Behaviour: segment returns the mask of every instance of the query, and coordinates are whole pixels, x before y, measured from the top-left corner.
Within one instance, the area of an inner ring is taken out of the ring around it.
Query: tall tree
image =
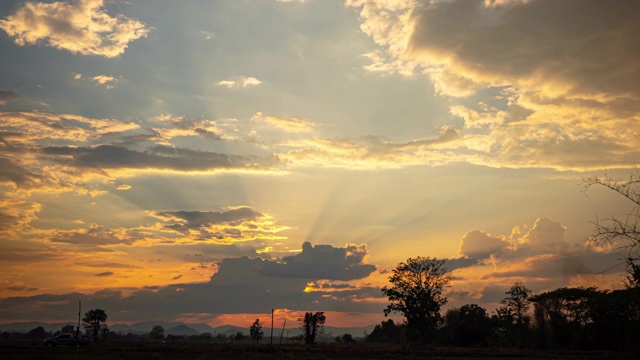
[[[437,328],[442,319],[439,308],[447,302],[447,298],[443,294],[444,288],[448,285],[451,279],[451,273],[443,266],[445,261],[427,257],[417,257],[398,264],[389,280],[391,286],[382,287],[382,291],[389,299],[390,303],[384,311],[385,317],[393,312],[400,313],[406,318],[408,328],[418,332],[420,341],[432,341]]]
[[[249,329],[251,339],[256,341],[258,344],[263,337],[264,333],[262,329],[262,324],[259,319],[256,319]]]
[[[306,344],[313,344],[317,335],[323,327],[326,320],[326,317],[323,312],[315,312],[317,313],[306,312],[304,317],[299,318],[301,328],[304,332],[304,339]]]
[[[499,314],[510,319],[515,324],[518,334],[518,345],[522,346],[524,343],[525,330],[529,323],[528,313],[531,302],[529,298],[531,293],[532,292],[521,283],[515,283],[505,294],[508,296],[499,301],[503,306],[497,310]]]
[[[103,328],[107,328],[107,315],[105,311],[101,309],[92,309],[87,312],[82,320],[84,328],[92,332],[94,338],[94,342],[98,340],[98,334]]]

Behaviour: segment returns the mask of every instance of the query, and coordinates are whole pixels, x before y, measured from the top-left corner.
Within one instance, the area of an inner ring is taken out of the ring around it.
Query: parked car
[[[75,338],[74,334],[68,333],[63,333],[56,336],[48,338],[44,340],[43,344],[48,347],[53,347],[61,345],[72,346],[76,346],[78,347],[88,343],[88,338],[85,336],[80,336],[79,339]]]

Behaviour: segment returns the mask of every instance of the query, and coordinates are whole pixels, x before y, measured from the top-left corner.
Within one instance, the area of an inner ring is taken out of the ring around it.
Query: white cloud
[[[261,81],[254,77],[246,77],[242,76],[234,79],[220,81],[220,82],[216,83],[217,86],[224,86],[228,88],[245,88],[251,86],[256,86],[262,83]]]
[[[43,43],[51,47],[85,55],[93,55],[111,58],[123,54],[130,42],[146,36],[149,31],[142,22],[136,19],[132,19],[120,14],[114,17],[109,15],[104,8],[104,0],[76,0],[71,3],[63,2],[44,3],[29,1],[18,7],[15,11],[0,22],[0,28],[13,38],[15,43],[20,46]]]

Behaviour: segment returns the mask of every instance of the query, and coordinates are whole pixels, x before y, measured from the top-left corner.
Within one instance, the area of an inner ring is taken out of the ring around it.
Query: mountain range
[[[239,332],[248,335],[250,329],[231,325],[226,325],[215,327],[202,323],[192,324],[181,322],[151,321],[146,321],[133,324],[115,324],[109,325],[109,329],[114,332],[125,334],[130,333],[140,335],[149,333],[153,326],[160,325],[165,329],[165,335],[199,335],[203,333],[233,335]],[[47,332],[53,332],[60,331],[65,325],[77,326],[77,323],[67,322],[56,323],[36,322],[23,322],[19,323],[0,324],[0,332],[11,332],[26,333],[40,326],[44,328]],[[348,333],[356,337],[364,336],[364,333],[371,333],[375,325],[370,325],[363,327],[338,327],[324,326],[324,335],[336,336]],[[295,327],[285,329],[289,335],[293,335],[298,334],[301,330]],[[282,333],[282,328],[274,328],[274,335]],[[266,326],[263,329],[265,336],[270,333],[270,328]]]

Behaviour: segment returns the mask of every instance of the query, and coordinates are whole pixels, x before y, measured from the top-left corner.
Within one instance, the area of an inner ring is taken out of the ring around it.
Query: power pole
[[[80,326],[81,312],[81,302],[79,299],[79,306],[78,319],[78,323],[76,331],[76,341],[79,341]]]
[[[271,338],[270,342],[272,348],[273,346],[273,337],[274,319],[274,309],[272,309],[271,314]]]

